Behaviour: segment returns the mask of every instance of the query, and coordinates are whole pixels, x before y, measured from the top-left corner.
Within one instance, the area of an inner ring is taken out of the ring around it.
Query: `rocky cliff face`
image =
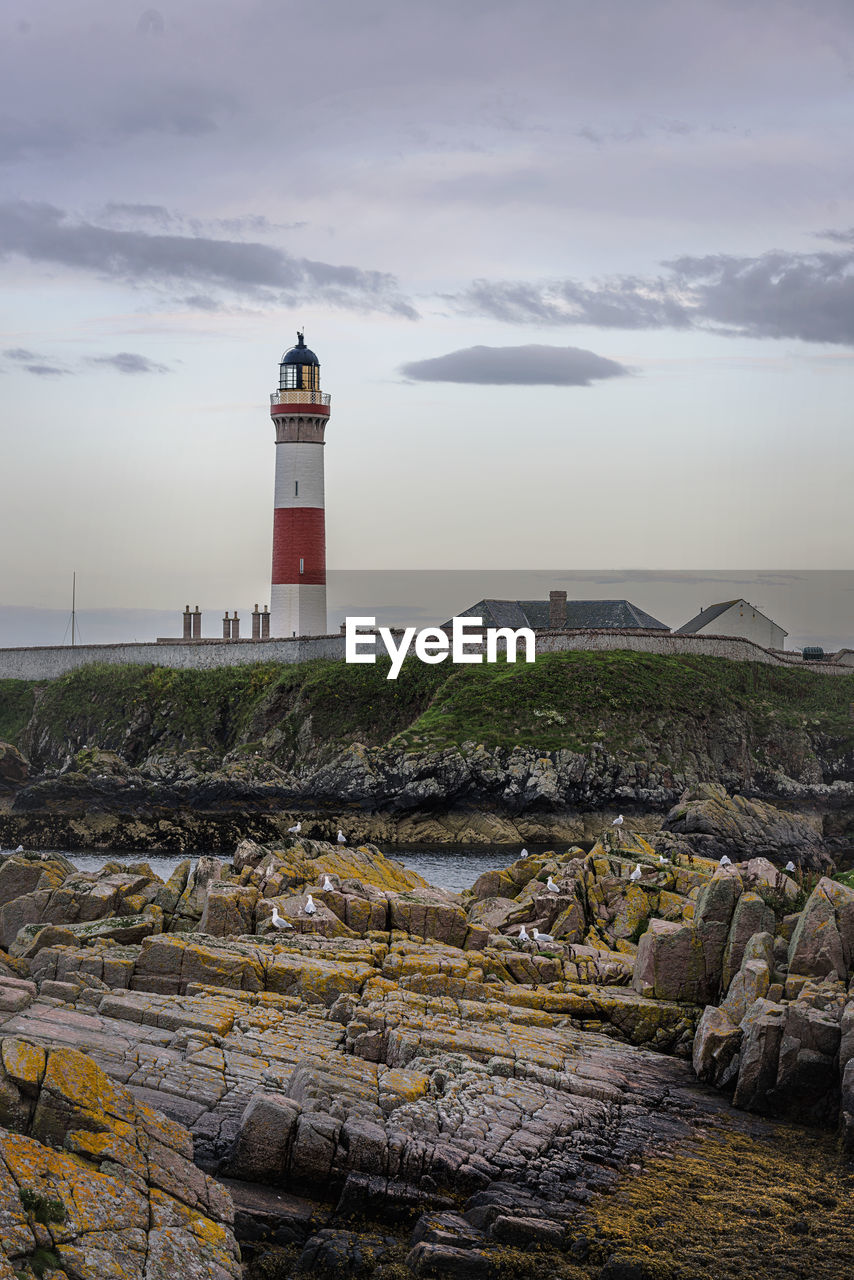
[[[624,810],[652,830],[688,787],[709,781],[748,797],[820,817],[826,837],[854,842],[854,732],[847,679],[717,660],[660,659],[645,654],[549,654],[530,669],[441,672],[415,663],[391,683],[380,670],[327,663],[284,673],[265,667],[207,673],[87,669],[36,690],[35,709],[18,743],[30,764],[11,748],[0,756],[0,839],[124,847],[231,847],[242,835],[276,840],[299,814],[315,822],[310,833],[322,838],[344,823],[354,838],[475,842],[592,839],[605,816]]]
[[[155,754],[133,768],[117,753],[86,747],[60,772],[37,776],[10,789],[0,819],[0,839],[11,845],[21,840],[49,847],[227,849],[244,836],[262,840],[281,838],[297,817],[304,820],[306,833],[323,839],[344,825],[351,838],[398,842],[502,843],[592,839],[605,819],[625,809],[639,829],[654,830],[689,786],[721,779],[709,763],[676,771],[614,756],[601,747],[584,754],[563,750],[551,752],[470,745],[434,752],[354,744],[320,766],[289,774],[261,756],[242,752],[219,759],[205,750],[174,756]],[[840,846],[851,840],[854,782],[838,778],[831,782],[797,782],[787,775],[751,773],[741,792],[811,816],[815,829]],[[723,769],[727,785],[739,782],[738,773]]]

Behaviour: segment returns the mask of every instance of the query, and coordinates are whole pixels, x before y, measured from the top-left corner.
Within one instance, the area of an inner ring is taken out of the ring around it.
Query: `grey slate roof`
[[[607,600],[577,601],[567,600],[565,629],[593,630],[612,629],[648,629],[670,631],[669,627],[626,600]],[[548,629],[550,621],[550,604],[548,600],[519,600],[515,601],[487,599],[464,610],[460,616],[481,616],[487,626],[529,627],[536,631]]]

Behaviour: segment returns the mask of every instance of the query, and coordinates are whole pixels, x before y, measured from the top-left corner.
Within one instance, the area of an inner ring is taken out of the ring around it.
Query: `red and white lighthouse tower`
[[[279,390],[271,395],[271,414],[276,430],[276,462],[271,601],[271,635],[284,637],[324,634],[327,630],[325,544],[324,435],[330,412],[330,396],[321,392],[318,357],[305,346],[303,332],[298,332],[296,346],[285,352],[280,364]]]

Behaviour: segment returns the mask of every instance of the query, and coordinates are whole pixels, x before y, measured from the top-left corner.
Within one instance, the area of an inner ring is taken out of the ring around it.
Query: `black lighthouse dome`
[[[320,362],[315,353],[305,346],[303,331],[297,331],[297,344],[284,353],[281,361],[281,365],[307,365],[319,367]]]
[[[297,344],[285,352],[280,363],[280,389],[319,390],[320,385],[319,376],[320,363],[316,354],[305,345],[303,331],[297,331]]]

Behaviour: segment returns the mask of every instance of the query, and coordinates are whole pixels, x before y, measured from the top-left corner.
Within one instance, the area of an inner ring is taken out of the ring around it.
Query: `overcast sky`
[[[269,598],[274,449],[268,405],[281,355],[302,324],[333,399],[326,455],[329,568],[840,569],[851,567],[854,370],[854,7],[849,0],[491,0],[175,0],[151,8],[126,0],[11,0],[0,19],[0,210],[2,466],[0,605],[61,608],[76,569],[82,601],[91,608],[248,608]]]

